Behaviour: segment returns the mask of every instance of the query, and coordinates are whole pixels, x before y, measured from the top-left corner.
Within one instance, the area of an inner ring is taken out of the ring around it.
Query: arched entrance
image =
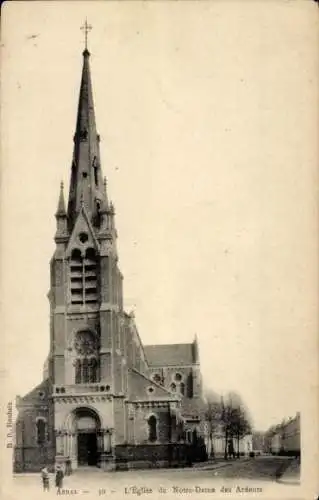
[[[98,462],[98,444],[97,437],[100,424],[98,417],[92,410],[85,408],[81,408],[75,411],[76,418],[77,438],[77,456],[78,466],[96,466]]]
[[[99,462],[99,456],[101,449],[100,443],[101,425],[100,419],[96,411],[87,407],[81,407],[74,410],[68,417],[67,426],[72,441],[69,447],[69,455],[74,466],[97,466]]]

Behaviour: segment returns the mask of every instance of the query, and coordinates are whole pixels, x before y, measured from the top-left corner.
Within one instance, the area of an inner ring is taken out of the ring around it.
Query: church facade
[[[50,263],[50,288],[48,296],[50,307],[50,343],[49,354],[45,364],[42,382],[24,397],[17,397],[16,405],[18,412],[15,432],[14,471],[38,471],[42,467],[71,461],[73,469],[83,466],[99,467],[105,469],[176,465],[186,462],[200,441],[204,431],[202,384],[197,338],[191,343],[163,345],[143,345],[137,329],[133,312],[129,314],[123,309],[123,277],[118,265],[117,236],[114,207],[108,198],[106,181],[102,175],[100,156],[100,139],[96,128],[89,60],[90,54],[86,47],[83,53],[83,61],[68,201],[65,205],[63,186],[61,185],[56,216],[55,250]]]

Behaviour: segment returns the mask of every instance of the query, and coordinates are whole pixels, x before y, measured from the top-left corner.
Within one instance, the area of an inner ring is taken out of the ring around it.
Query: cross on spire
[[[86,52],[88,50],[87,45],[88,36],[88,32],[92,30],[92,26],[87,23],[87,19],[85,19],[85,22],[81,28],[80,28],[83,32],[84,30],[85,42],[85,48]]]

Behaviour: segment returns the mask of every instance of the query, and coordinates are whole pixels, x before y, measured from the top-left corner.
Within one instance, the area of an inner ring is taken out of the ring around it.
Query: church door
[[[97,437],[95,431],[90,433],[78,433],[78,465],[81,466],[97,466]]]

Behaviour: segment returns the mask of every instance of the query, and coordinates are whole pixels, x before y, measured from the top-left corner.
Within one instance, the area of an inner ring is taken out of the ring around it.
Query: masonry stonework
[[[185,441],[185,431],[190,421],[200,437],[203,414],[202,388],[197,337],[191,343],[163,345],[143,345],[133,313],[127,313],[123,308],[123,277],[119,269],[114,205],[108,198],[106,182],[103,178],[100,157],[100,141],[96,127],[89,59],[90,55],[87,49],[83,53],[83,62],[68,202],[67,207],[64,198],[64,189],[61,185],[56,214],[55,250],[50,263],[50,289],[48,295],[50,310],[50,349],[45,365],[43,381],[22,398],[17,398],[18,416],[16,426],[15,471],[37,471],[45,465],[49,467],[71,460],[73,468],[84,466],[99,467],[105,469],[173,464],[182,464],[189,460],[189,445]]]

